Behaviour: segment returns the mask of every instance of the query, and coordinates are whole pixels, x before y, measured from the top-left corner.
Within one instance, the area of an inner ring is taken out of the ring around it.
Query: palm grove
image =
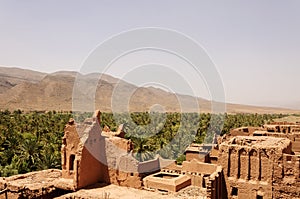
[[[114,132],[120,123],[125,125],[126,138],[132,140],[134,147],[134,155],[139,161],[143,161],[151,159],[157,154],[165,158],[169,158],[176,159],[179,164],[184,160],[183,150],[193,141],[199,143],[206,142],[211,144],[214,134],[223,134],[228,133],[230,129],[245,126],[259,126],[276,118],[284,117],[286,115],[278,114],[222,114],[214,115],[207,113],[147,113],[138,112],[136,113],[121,113],[117,114],[107,113],[101,113],[101,127],[108,126]],[[0,111],[0,176],[7,176],[39,170],[51,168],[56,168],[60,169],[61,157],[60,153],[61,141],[65,125],[72,116],[76,121],[81,122],[86,118],[91,116],[91,113],[66,113],[51,111],[46,113],[36,112],[24,113],[19,110],[11,112],[7,110],[5,111]]]

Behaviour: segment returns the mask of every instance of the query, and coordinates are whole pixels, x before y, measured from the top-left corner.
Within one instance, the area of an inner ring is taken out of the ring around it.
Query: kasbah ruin
[[[72,119],[66,124],[61,148],[62,170],[53,169],[18,175],[0,179],[0,198],[51,198],[76,191],[99,182],[143,190],[148,192],[175,193],[190,187],[198,187],[202,194],[192,198],[209,198],[216,199],[227,198],[258,199],[281,198],[300,198],[300,124],[283,122],[270,124],[259,127],[244,127],[233,130],[222,137],[215,137],[213,144],[192,144],[185,150],[186,160],[180,166],[173,160],[167,160],[157,156],[154,160],[139,162],[133,157],[132,152],[133,147],[131,141],[124,138],[124,133],[121,126],[118,132],[108,132],[101,129],[100,111],[96,111],[92,118],[86,119],[82,124],[78,124]],[[65,198],[85,198],[85,195],[74,197],[62,197]],[[99,195],[99,198],[109,198],[108,195]],[[41,179],[40,176],[48,176]]]

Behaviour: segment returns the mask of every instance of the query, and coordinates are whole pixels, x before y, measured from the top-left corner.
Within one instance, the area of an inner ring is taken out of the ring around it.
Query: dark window
[[[263,196],[259,195],[257,195],[256,199],[263,199]]]
[[[70,154],[69,165],[69,170],[74,170],[74,166],[75,156],[73,153],[71,156]]]
[[[64,150],[63,155],[63,162],[64,166],[63,164],[64,168],[65,170],[66,168],[67,162],[66,161],[67,157],[66,156],[66,150]]]
[[[248,128],[244,128],[243,131],[243,132],[248,133],[248,131],[249,133]]]
[[[206,188],[205,178],[203,178],[202,183],[202,187],[205,188]]]
[[[231,194],[233,196],[237,196],[238,194],[238,188],[234,187],[232,187]]]

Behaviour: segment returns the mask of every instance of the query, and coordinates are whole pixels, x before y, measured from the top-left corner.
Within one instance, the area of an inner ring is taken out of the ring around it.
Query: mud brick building
[[[70,180],[71,187],[74,190],[99,182],[110,183],[122,186],[129,186],[135,188],[142,188],[142,178],[147,175],[159,171],[165,164],[169,164],[170,160],[164,160],[159,157],[153,160],[142,162],[137,161],[132,155],[133,146],[131,141],[114,135],[124,135],[123,133],[109,132],[102,132],[100,125],[100,111],[96,111],[93,118],[88,118],[81,124],[77,124],[71,119],[65,128],[65,133],[63,138],[63,142],[61,150],[62,158],[62,178]]]
[[[283,159],[283,154],[291,154],[291,141],[285,138],[260,137],[248,136],[238,136],[222,143],[220,147],[219,165],[221,165],[224,171],[227,190],[231,198],[272,198],[273,184],[274,179],[278,176],[272,171],[279,170],[283,166],[277,163]]]
[[[254,127],[245,127],[234,129],[228,134],[219,139],[219,151],[218,164],[222,166],[224,173],[229,198],[300,198],[300,128],[299,124],[282,122],[280,123],[274,123],[266,125],[260,128]]]

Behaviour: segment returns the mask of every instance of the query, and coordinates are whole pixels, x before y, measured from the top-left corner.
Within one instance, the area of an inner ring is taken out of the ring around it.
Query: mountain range
[[[138,87],[130,83],[111,76],[106,74],[101,74],[101,79],[99,80],[100,74],[95,73],[84,75],[77,72],[67,71],[61,71],[49,74],[25,69],[16,68],[0,67],[0,110],[14,110],[18,109],[26,111],[48,111],[52,110],[63,111],[69,111],[73,110],[72,103],[76,97],[80,98],[83,107],[85,107],[84,99],[93,100],[95,108],[105,112],[116,111],[133,111],[131,112],[156,110],[157,111],[180,112],[211,112],[211,108],[212,102],[202,98],[197,98],[190,96],[181,94],[171,93],[155,87]],[[282,108],[253,106],[247,105],[226,103],[226,112],[231,113],[299,113],[300,111]],[[76,78],[82,80],[85,87],[74,98],[73,94],[74,84]],[[196,101],[199,106],[194,106]],[[216,103],[218,107],[222,103]],[[184,109],[181,107],[184,103]],[[92,91],[95,87],[95,92]]]

